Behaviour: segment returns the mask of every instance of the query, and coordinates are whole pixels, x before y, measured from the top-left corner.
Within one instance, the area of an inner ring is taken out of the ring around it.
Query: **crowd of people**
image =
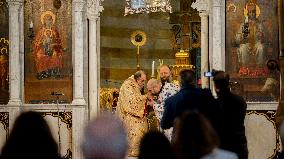
[[[172,84],[171,71],[167,65],[161,65],[160,79],[151,79],[146,83],[147,78],[145,72],[141,70],[136,72],[134,75],[125,80],[121,87],[116,112],[116,114],[109,113],[99,114],[96,118],[89,121],[84,132],[84,138],[82,142],[82,151],[86,159],[123,159],[127,157],[135,157],[139,159],[248,159],[248,150],[244,123],[247,105],[243,98],[230,92],[230,75],[223,71],[215,71],[213,77],[214,85],[217,97],[213,96],[210,89],[203,89],[195,86],[195,75],[194,71],[186,69],[182,70],[179,75],[180,85]],[[60,159],[61,157],[48,125],[40,113],[31,111],[22,113],[16,120],[9,137],[2,149],[0,159],[10,159],[27,158]],[[158,127],[157,131],[149,131],[149,126],[147,120],[148,107],[152,107],[158,120]],[[280,128],[280,136],[284,139],[284,123]],[[284,156],[281,152],[280,158]],[[146,91],[143,90],[147,87]]]
[[[131,157],[148,158],[146,152],[150,153],[152,151],[147,147],[153,147],[157,156],[162,156],[165,151],[168,153],[173,152],[172,155],[168,154],[167,156],[173,156],[178,159],[195,158],[231,158],[248,159],[248,150],[244,123],[247,105],[243,98],[230,92],[229,84],[230,80],[229,74],[223,71],[215,71],[213,78],[217,99],[212,94],[210,89],[203,89],[195,86],[195,72],[186,68],[179,72],[179,85],[173,84],[170,67],[163,65],[160,68],[160,79],[150,79],[147,83],[147,94],[143,90],[145,86],[141,83],[141,79],[146,84],[146,73],[142,71],[137,72],[123,83],[119,93],[123,95],[118,97],[117,113],[126,128],[127,137],[129,144],[127,155]],[[150,140],[151,135],[158,136],[157,133],[149,132],[144,122],[137,122],[142,120],[147,122],[147,107],[152,107],[158,119],[158,124],[160,136],[155,140]],[[170,143],[163,141],[163,135]],[[132,83],[128,84],[130,78]],[[164,146],[153,146],[160,144]],[[161,143],[156,143],[159,139]],[[145,146],[148,142],[149,146]],[[169,146],[172,151],[169,151]]]
[[[166,158],[170,156],[170,158],[185,159],[189,158],[198,159],[233,158],[248,159],[248,150],[244,123],[247,105],[243,98],[230,92],[230,75],[223,71],[215,71],[213,77],[214,84],[217,98],[214,97],[210,89],[203,89],[195,86],[195,71],[187,69],[181,70],[179,74],[179,86],[172,82],[172,76],[170,67],[163,64],[160,68],[160,79],[151,79],[146,83],[146,73],[141,70],[137,72],[123,83],[120,89],[120,94],[117,107],[117,114],[126,128],[128,142],[128,146],[127,156],[147,159],[148,158]],[[147,130],[147,107],[152,107],[158,120],[158,132],[154,132]],[[144,90],[145,84],[147,88],[146,94]]]

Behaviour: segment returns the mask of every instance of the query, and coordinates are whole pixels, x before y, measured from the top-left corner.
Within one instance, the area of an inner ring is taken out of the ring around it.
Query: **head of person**
[[[161,65],[159,70],[160,78],[161,81],[163,85],[167,82],[171,82],[172,81],[172,77],[170,67],[167,65]]]
[[[53,22],[53,17],[50,15],[46,15],[44,18],[45,26],[48,27],[52,26]]]
[[[221,71],[215,71],[213,78],[215,89],[217,93],[217,94],[221,92],[228,91],[229,91],[230,78],[229,74],[225,73],[227,72]]]
[[[206,155],[212,152],[219,144],[219,140],[217,135],[215,131],[208,120],[200,113],[196,111],[190,111],[183,113],[181,117],[177,119],[175,126],[176,131],[172,141],[173,145],[174,151],[178,158],[185,158],[198,159],[205,155]]]
[[[100,115],[94,119],[89,122],[85,130],[84,138],[82,144],[82,148],[85,159],[124,159],[127,151],[127,143],[126,132],[124,127],[123,124],[120,119],[110,113],[106,113]]]
[[[185,69],[181,70],[179,74],[180,82],[181,87],[185,87],[190,85],[194,85],[195,81],[195,75],[194,71],[188,69]]]
[[[151,131],[147,133],[146,133],[141,140],[141,141],[139,149],[139,154],[138,159],[148,159],[152,158],[159,159],[175,159],[174,154],[169,141],[165,135],[161,132],[157,131]]]
[[[145,83],[146,79],[146,75],[144,71],[140,70],[138,71],[134,74],[134,78],[137,83],[142,91],[143,87],[144,88]]]
[[[2,152],[0,158],[3,159],[29,158],[32,159],[40,158],[45,159],[50,159],[52,158],[59,159],[60,155],[58,153],[58,149],[57,144],[53,137],[49,127],[47,123],[40,113],[31,111],[25,112],[20,114],[17,118],[14,124],[9,137],[2,149]]]
[[[248,14],[248,18],[251,20],[255,20],[256,18],[256,4],[254,3],[248,3],[247,5],[247,9],[248,13],[246,14]]]
[[[147,84],[147,89],[151,94],[156,96],[159,95],[161,87],[162,87],[162,84],[159,80],[155,79],[150,79]]]

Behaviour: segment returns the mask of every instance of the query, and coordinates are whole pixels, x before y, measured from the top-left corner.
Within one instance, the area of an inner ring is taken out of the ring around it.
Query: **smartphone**
[[[204,76],[207,77],[212,77],[213,76],[212,72],[204,72]]]

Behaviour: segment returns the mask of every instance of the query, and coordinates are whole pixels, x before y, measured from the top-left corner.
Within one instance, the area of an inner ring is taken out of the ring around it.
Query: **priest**
[[[128,156],[137,157],[139,153],[139,145],[140,141],[144,134],[148,131],[148,127],[146,115],[147,95],[144,95],[143,91],[146,79],[146,75],[144,71],[140,70],[130,77],[124,81],[120,89],[116,113],[122,120],[126,128],[129,145]]]

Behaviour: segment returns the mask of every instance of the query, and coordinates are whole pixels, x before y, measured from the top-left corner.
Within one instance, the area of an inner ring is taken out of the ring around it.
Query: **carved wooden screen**
[[[6,0],[0,0],[0,104],[7,104],[9,99],[9,53],[9,16],[8,5],[6,2]]]
[[[278,29],[277,6],[277,0],[269,0],[271,1],[263,0],[254,1],[242,0],[227,0],[226,3],[226,69],[231,75],[233,81],[232,86],[233,90],[245,97],[246,101],[277,101],[279,97],[279,71],[277,68],[277,61],[279,49],[278,48]]]
[[[56,103],[56,97],[51,92],[59,92],[65,95],[60,97],[59,103],[70,103],[72,100],[72,30],[71,16],[72,18],[71,0],[55,0],[49,1],[27,0],[25,4],[24,16],[25,22],[24,20],[25,50],[25,103],[39,104],[44,103]]]

